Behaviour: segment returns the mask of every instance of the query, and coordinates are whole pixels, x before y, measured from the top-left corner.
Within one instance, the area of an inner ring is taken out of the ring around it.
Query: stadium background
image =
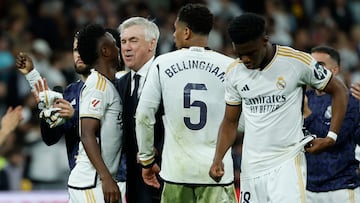
[[[336,48],[341,54],[343,80],[348,84],[354,81],[360,81],[359,61],[360,51],[360,0],[324,0],[320,1],[308,0],[208,0],[201,1],[167,0],[62,0],[0,0],[0,116],[4,114],[8,106],[24,105],[24,119],[21,125],[0,149],[0,190],[6,191],[0,195],[11,194],[6,192],[11,191],[65,190],[68,173],[67,161],[64,142],[48,147],[41,141],[38,115],[35,101],[30,92],[30,88],[23,76],[16,71],[14,58],[19,51],[25,51],[33,56],[35,66],[43,76],[48,79],[50,87],[59,85],[64,87],[68,84],[78,79],[73,70],[72,47],[73,35],[82,26],[89,23],[98,23],[109,28],[116,28],[125,19],[132,16],[142,16],[153,20],[160,28],[160,37],[158,45],[157,55],[174,50],[173,37],[173,26],[176,16],[177,10],[186,3],[206,3],[215,16],[215,26],[210,35],[209,44],[210,48],[233,57],[231,43],[226,32],[228,23],[233,17],[245,12],[255,12],[265,16],[268,24],[267,31],[273,43],[290,46],[308,52],[314,45],[327,44]],[[235,147],[234,156],[239,156],[240,147]],[[10,188],[5,188],[4,183],[5,178],[10,182]],[[41,193],[31,193],[38,197]],[[240,165],[238,157],[236,165]]]

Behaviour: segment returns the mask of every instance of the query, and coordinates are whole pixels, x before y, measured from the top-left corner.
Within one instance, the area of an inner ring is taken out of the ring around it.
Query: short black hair
[[[181,7],[178,13],[178,20],[184,23],[195,33],[203,35],[208,35],[210,32],[213,26],[213,15],[205,5],[201,4],[186,4],[185,6]]]
[[[339,52],[335,49],[329,46],[325,45],[321,45],[314,47],[311,49],[311,53],[317,52],[318,53],[325,53],[329,55],[332,59],[336,61],[337,65],[341,65],[340,64],[341,61]]]
[[[95,24],[89,24],[81,29],[79,32],[78,37],[78,50],[82,60],[86,64],[90,65],[94,65],[99,56],[98,49],[98,43],[99,39],[105,35],[106,31],[101,25]]]
[[[246,13],[234,18],[230,23],[228,28],[228,32],[231,39],[235,44],[241,44],[254,40],[258,39],[260,37],[265,34],[265,21],[264,17],[254,13]]]

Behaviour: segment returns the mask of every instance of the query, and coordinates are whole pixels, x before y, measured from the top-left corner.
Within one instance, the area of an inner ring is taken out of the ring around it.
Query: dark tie
[[[133,93],[131,97],[132,97],[133,107],[133,113],[135,113],[138,101],[138,92],[140,77],[142,77],[138,74],[136,74],[132,77],[134,77],[134,81],[135,83]]]

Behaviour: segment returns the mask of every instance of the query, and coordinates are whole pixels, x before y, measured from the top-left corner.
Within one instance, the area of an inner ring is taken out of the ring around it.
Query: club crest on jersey
[[[331,105],[329,106],[328,106],[324,114],[324,117],[327,119],[331,119],[332,115],[332,109]]]
[[[323,80],[326,76],[327,75],[327,71],[322,64],[318,63],[315,64],[314,74],[315,78],[319,80]]]
[[[276,85],[279,90],[283,90],[286,86],[286,82],[282,76],[279,76],[277,80],[277,81]]]
[[[91,98],[91,101],[89,106],[89,110],[98,112],[100,110],[101,104],[101,99],[95,98]]]

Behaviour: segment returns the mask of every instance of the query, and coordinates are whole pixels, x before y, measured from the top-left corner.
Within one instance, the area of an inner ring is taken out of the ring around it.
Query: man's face
[[[316,61],[332,72],[332,73],[337,74],[338,70],[338,67],[335,61],[331,58],[329,54],[318,52],[317,52],[310,53]]]
[[[75,65],[75,70],[78,74],[85,75],[83,74],[88,75],[90,72],[90,68],[85,64],[84,63],[80,57],[77,46],[78,46],[78,39],[76,38],[74,38],[73,47],[73,57]]]
[[[175,45],[177,49],[181,49],[181,48],[185,47],[184,40],[184,35],[186,27],[185,23],[179,22],[178,18],[177,18],[174,24],[174,26],[175,30],[173,34]]]
[[[237,57],[239,57],[244,64],[248,69],[252,69],[265,68],[260,66],[266,55],[266,42],[267,42],[263,37],[259,37],[261,38],[255,40],[240,44],[233,44],[234,50],[235,53]]]
[[[154,43],[155,45],[155,40],[146,41],[144,33],[144,28],[139,25],[135,25],[124,29],[121,35],[121,52],[125,66],[135,71],[137,71],[152,57],[153,57],[155,52],[152,50],[155,48]]]

